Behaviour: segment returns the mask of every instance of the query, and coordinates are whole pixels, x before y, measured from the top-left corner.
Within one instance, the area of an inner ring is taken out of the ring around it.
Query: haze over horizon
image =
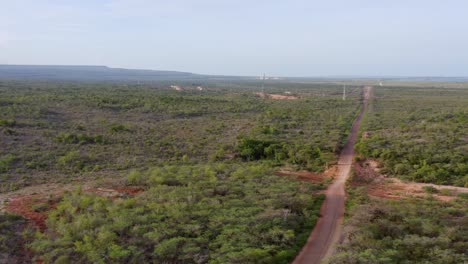
[[[468,44],[468,18],[464,15],[468,7],[468,2],[455,0],[442,2],[417,0],[410,3],[402,0],[383,2],[365,0],[359,1],[306,1],[302,0],[282,1],[220,1],[210,0],[190,1],[108,0],[98,2],[88,0],[77,2],[65,0],[39,1],[24,0],[12,1],[0,0],[0,64],[75,65],[103,65],[111,67],[134,69],[174,70],[204,74],[241,75],[255,76],[264,73],[275,76],[468,76],[468,53],[465,49]]]

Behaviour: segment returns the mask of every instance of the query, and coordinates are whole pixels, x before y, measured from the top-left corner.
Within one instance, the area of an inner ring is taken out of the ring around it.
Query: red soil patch
[[[31,195],[29,196],[23,196],[12,198],[9,203],[5,207],[6,211],[20,215],[29,220],[42,232],[46,230],[46,226],[45,222],[47,218],[47,212],[55,207],[56,203],[55,199],[51,200],[35,195]],[[43,208],[37,208],[35,211],[34,207],[39,205],[43,205]]]
[[[399,179],[384,176],[379,171],[377,161],[369,160],[358,163],[355,163],[355,175],[352,180],[351,185],[355,187],[365,187],[369,196],[397,200],[406,197],[424,197],[429,194],[423,188],[429,186],[441,191],[442,190],[446,190],[445,194],[443,193],[432,193],[431,195],[435,198],[442,201],[450,201],[456,198],[456,193],[464,193],[468,192],[468,188],[421,183],[413,182],[404,182]]]

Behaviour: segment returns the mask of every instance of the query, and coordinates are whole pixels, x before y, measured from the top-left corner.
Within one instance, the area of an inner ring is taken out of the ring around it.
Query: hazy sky
[[[320,1],[306,0],[89,0],[0,0],[0,64],[19,64],[102,65],[117,67],[188,71],[207,74],[260,75],[264,72],[269,75],[290,76],[360,75],[406,75],[468,76],[468,0],[324,0]]]

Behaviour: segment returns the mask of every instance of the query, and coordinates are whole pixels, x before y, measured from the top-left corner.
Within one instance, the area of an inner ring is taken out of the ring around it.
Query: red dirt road
[[[319,263],[324,258],[332,254],[335,246],[339,239],[341,233],[345,202],[345,184],[350,172],[353,160],[354,152],[354,145],[356,141],[361,120],[366,109],[372,87],[366,86],[363,90],[363,96],[364,96],[360,113],[353,123],[348,139],[340,155],[339,159],[337,176],[332,184],[328,188],[326,192],[326,198],[321,208],[320,212],[321,216],[318,220],[306,244],[293,262],[293,264],[312,264]]]

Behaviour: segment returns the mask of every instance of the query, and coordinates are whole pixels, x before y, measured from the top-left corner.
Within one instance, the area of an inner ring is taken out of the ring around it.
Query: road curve
[[[346,143],[341,153],[339,158],[337,175],[331,185],[327,188],[325,201],[322,204],[320,212],[321,216],[318,220],[312,232],[309,237],[307,242],[293,262],[293,264],[312,264],[319,263],[324,258],[332,254],[335,246],[339,239],[341,233],[345,204],[345,184],[350,172],[353,160],[354,152],[354,145],[356,142],[359,128],[362,117],[366,110],[368,101],[372,87],[366,85],[363,89],[363,97],[362,106],[359,115],[354,121]]]

